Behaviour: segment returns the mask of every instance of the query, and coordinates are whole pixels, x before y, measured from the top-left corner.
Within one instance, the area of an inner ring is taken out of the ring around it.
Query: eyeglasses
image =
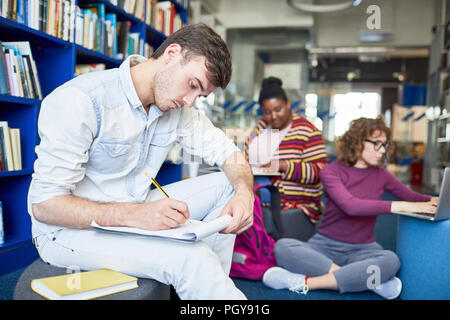
[[[380,141],[375,141],[367,139],[364,139],[364,141],[371,143],[374,145],[374,148],[377,152],[378,151],[382,148],[380,147],[384,147],[384,149],[386,152],[389,148],[389,142],[383,143]]]

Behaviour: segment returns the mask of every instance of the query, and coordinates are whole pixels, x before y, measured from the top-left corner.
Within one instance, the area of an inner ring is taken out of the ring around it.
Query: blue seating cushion
[[[45,298],[34,292],[31,288],[31,281],[34,279],[46,277],[62,275],[67,273],[66,269],[53,266],[46,263],[41,259],[39,258],[26,268],[20,277],[15,288],[13,296],[14,300],[46,300]],[[96,300],[170,300],[170,286],[161,283],[152,279],[138,278],[138,288],[113,294],[97,298]]]

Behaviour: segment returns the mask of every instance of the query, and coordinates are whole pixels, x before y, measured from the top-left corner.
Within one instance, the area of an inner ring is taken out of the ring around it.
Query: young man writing
[[[38,128],[41,141],[36,150],[38,156],[29,192],[28,209],[32,219],[33,240],[42,259],[51,264],[63,267],[77,265],[83,270],[108,268],[140,277],[152,278],[173,286],[181,299],[246,299],[228,277],[235,237],[253,224],[253,199],[251,170],[236,146],[205,117],[191,107],[198,96],[206,96],[218,87],[226,88],[231,76],[231,59],[225,43],[212,29],[203,24],[185,26],[165,40],[149,60],[139,56],[131,56],[116,69],[93,73],[78,77],[57,88],[43,100],[38,122]],[[213,235],[203,242],[187,243],[128,235],[118,235],[99,232],[89,228],[92,221],[105,226],[127,226],[153,230],[173,228],[189,219],[207,221],[228,213],[233,217],[230,225],[219,234]],[[156,176],[171,146],[177,140],[188,153],[202,157],[207,163],[220,165],[224,172],[182,181],[163,187],[172,198],[164,198],[157,189],[149,191],[150,181],[145,173],[152,177]]]

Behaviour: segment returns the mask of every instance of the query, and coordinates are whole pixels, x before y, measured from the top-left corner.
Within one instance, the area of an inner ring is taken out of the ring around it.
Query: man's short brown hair
[[[207,79],[215,87],[220,87],[225,89],[229,82],[231,77],[232,67],[231,56],[227,46],[223,40],[212,28],[205,24],[201,23],[186,26],[180,29],[168,37],[153,53],[152,58],[157,59],[162,55],[167,47],[172,44],[179,44],[183,51],[183,56],[186,61],[195,56],[202,56],[206,58],[206,67],[208,71]]]

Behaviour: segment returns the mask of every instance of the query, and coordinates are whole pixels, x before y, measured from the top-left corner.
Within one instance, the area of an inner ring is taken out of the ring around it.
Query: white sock
[[[389,300],[397,298],[400,294],[402,289],[402,283],[400,279],[396,277],[394,277],[389,280],[381,284],[380,285],[380,286],[376,288],[370,290],[372,291],[386,299],[390,299]]]

